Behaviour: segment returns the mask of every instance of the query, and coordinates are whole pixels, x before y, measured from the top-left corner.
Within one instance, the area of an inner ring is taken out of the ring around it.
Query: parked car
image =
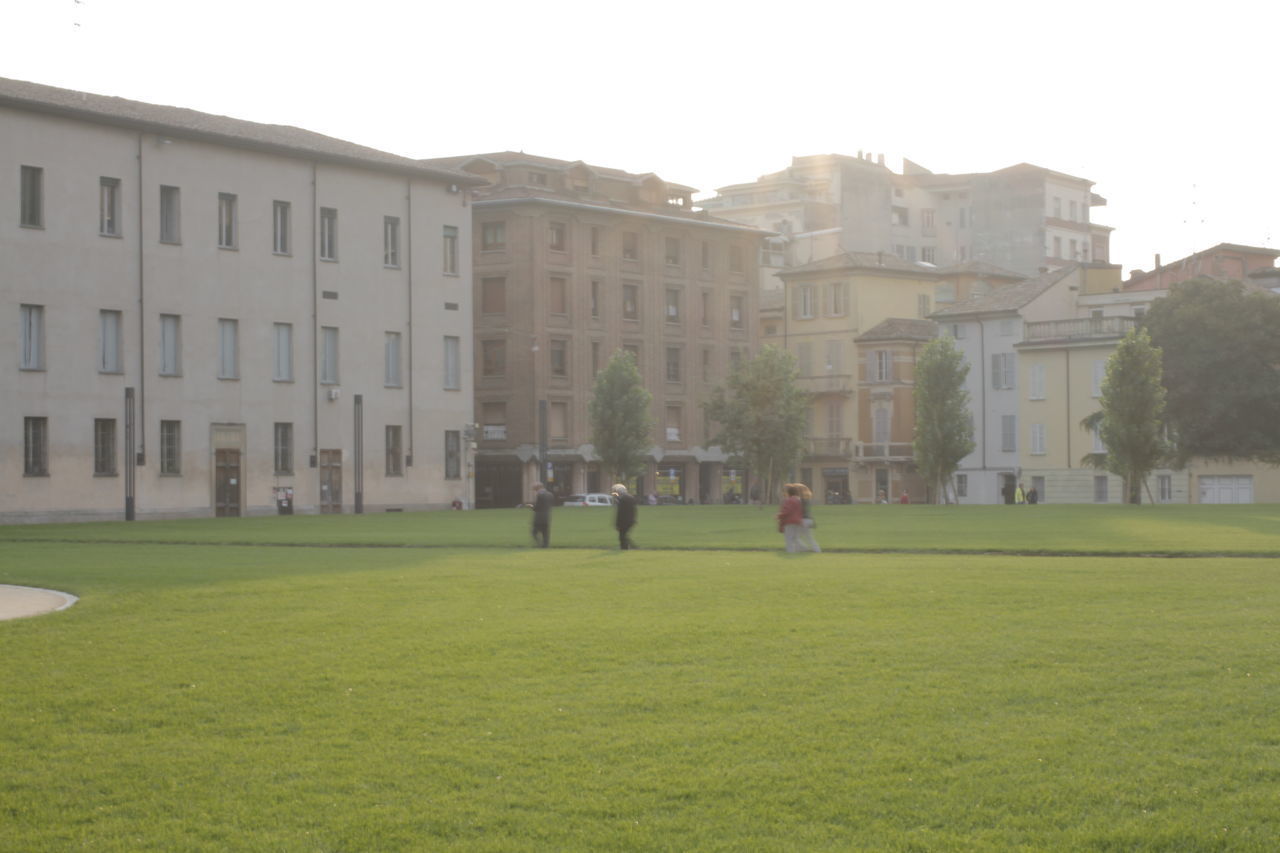
[[[600,493],[591,493],[587,494],[569,495],[564,501],[562,505],[566,507],[609,507],[613,505],[612,495]]]

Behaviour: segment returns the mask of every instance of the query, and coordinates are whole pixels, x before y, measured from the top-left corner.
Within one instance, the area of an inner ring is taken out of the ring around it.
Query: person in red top
[[[904,490],[899,500],[901,504],[910,504],[910,499],[909,494],[907,490]]]
[[[799,539],[804,528],[803,506],[799,493],[799,489],[793,484],[788,484],[785,489],[786,496],[780,505],[780,509],[777,515],[779,532],[784,533],[785,548],[786,552],[796,552],[800,550]]]

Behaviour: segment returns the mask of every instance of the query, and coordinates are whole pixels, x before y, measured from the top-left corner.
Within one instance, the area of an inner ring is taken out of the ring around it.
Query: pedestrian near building
[[[813,531],[816,527],[816,523],[811,514],[810,508],[812,497],[812,490],[805,484],[797,482],[796,486],[802,507],[802,529],[798,544],[804,544],[811,552],[820,553],[821,549],[816,540]]]
[[[785,496],[780,506],[777,516],[779,532],[784,534],[785,550],[789,553],[801,551],[800,540],[804,527],[803,506],[799,495],[799,491],[795,484],[787,484],[785,488]]]
[[[1014,500],[1015,504],[1021,505],[1026,503],[1026,496],[1023,483],[1019,482],[1016,488]]]
[[[533,511],[532,536],[536,545],[544,548],[549,546],[549,536],[551,521],[551,512],[554,505],[554,497],[540,482],[534,484],[533,489],[535,495],[532,507]]]
[[[635,545],[630,538],[630,531],[637,521],[637,499],[629,493],[625,485],[618,483],[612,486],[612,494],[616,502],[615,517],[615,527],[618,533],[620,550],[634,549]]]

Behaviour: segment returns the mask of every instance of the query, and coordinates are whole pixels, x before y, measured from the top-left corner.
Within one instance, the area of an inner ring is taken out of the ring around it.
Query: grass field
[[[65,589],[82,597],[69,611],[0,625],[0,850],[1137,850],[1274,850],[1280,848],[1280,558],[1278,507],[817,507],[822,555],[782,555],[771,511],[739,506],[642,509],[638,553],[613,551],[608,512],[556,510],[551,550],[526,548],[528,514],[515,511],[0,528],[0,582]]]

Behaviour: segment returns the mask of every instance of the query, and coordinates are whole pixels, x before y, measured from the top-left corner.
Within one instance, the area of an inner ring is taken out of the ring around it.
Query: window
[[[338,248],[338,213],[336,209],[321,207],[320,212],[319,237],[319,256],[321,260],[336,261]]]
[[[551,402],[548,407],[548,436],[553,439],[564,440],[568,439],[568,407],[566,402]]]
[[[731,273],[743,273],[743,255],[742,248],[736,244],[729,246],[729,268]]]
[[[1092,386],[1091,392],[1093,397],[1098,398],[1102,396],[1103,385],[1106,377],[1106,368],[1107,362],[1104,358],[1093,361]]]
[[[404,459],[402,441],[402,427],[398,425],[386,425],[385,430],[385,476],[403,476],[404,470]]]
[[[1094,476],[1094,503],[1104,503],[1108,502],[1108,477],[1104,475]]]
[[[384,255],[383,262],[386,267],[396,268],[400,267],[400,222],[399,217],[389,216],[384,216],[383,230],[384,246]]]
[[[98,367],[100,373],[122,373],[121,345],[122,321],[122,315],[120,311],[110,310],[101,310],[99,314],[100,320],[100,333]]]
[[[892,352],[888,350],[878,350],[873,353],[874,360],[872,366],[872,381],[879,382],[888,382],[893,380],[893,365]]]
[[[1069,217],[1071,221],[1076,221],[1078,217],[1077,212],[1077,202],[1074,200],[1069,200]]]
[[[181,328],[181,315],[165,314],[160,314],[160,345],[159,374],[163,376],[180,376],[182,371]]]
[[[665,410],[665,437],[668,442],[681,442],[682,418],[682,409],[678,406],[667,406]]]
[[[461,390],[461,361],[460,338],[456,336],[444,336],[444,390]]]
[[[925,236],[932,236],[936,234],[935,213],[935,209],[921,209],[921,233]]]
[[[217,244],[219,248],[232,249],[237,248],[237,195],[226,193],[218,193],[218,237]]]
[[[799,319],[810,319],[814,317],[814,300],[813,287],[808,285],[796,287],[793,307],[795,316]]]
[[[827,284],[827,295],[826,304],[828,316],[836,317],[843,316],[847,313],[847,285],[844,281]]]
[[[740,366],[742,358],[742,353],[740,349],[736,347],[731,347],[729,350],[729,355],[730,369],[731,371]]]
[[[39,167],[27,166],[20,166],[20,225],[24,227],[43,228],[43,169]]]
[[[711,244],[707,241],[701,241],[701,269],[705,271],[710,270],[711,266]]]
[[[886,407],[880,406],[873,411],[873,442],[877,444],[885,445],[889,443],[891,438],[890,419],[890,410]]]
[[[482,341],[482,375],[492,377],[505,375],[505,340],[499,339]]]
[[[917,317],[923,319],[928,317],[931,312],[931,297],[927,294],[917,294]]]
[[[285,382],[293,380],[292,335],[292,324],[286,323],[275,323],[273,327],[274,361],[273,380]]]
[[[711,378],[713,365],[712,364],[712,351],[708,348],[703,348],[701,360],[702,361],[701,370],[702,381],[705,383],[711,383]]]
[[[568,372],[568,344],[566,340],[552,339],[550,343],[549,351],[551,372],[553,376],[566,377]]]
[[[700,295],[701,297],[701,325],[705,328],[710,327],[711,323],[712,310],[711,301],[711,292],[707,290],[703,290]]]
[[[550,222],[548,229],[548,246],[551,251],[563,252],[567,251],[567,227],[565,223],[555,222]]]
[[[968,474],[956,474],[955,479],[955,493],[957,498],[968,497]]]
[[[113,476],[117,474],[116,457],[116,419],[94,419],[94,476]]]
[[[641,366],[641,354],[639,344],[624,344],[622,350],[631,356],[638,370]]]
[[[956,324],[952,324],[951,329],[952,337],[957,340],[964,340],[967,336],[967,326],[964,324],[958,323]]]
[[[1072,238],[1069,242],[1069,255],[1068,257],[1074,260],[1079,258],[1078,245],[1078,241]]]
[[[458,260],[458,230],[456,226],[445,225],[443,229],[442,238],[443,242],[442,253],[443,261],[442,272],[447,275],[457,275],[459,271]]]
[[[181,422],[174,420],[160,420],[160,475],[179,475],[181,471]]]
[[[1062,238],[1059,236],[1053,236],[1053,250],[1052,257],[1057,258],[1062,258]]]
[[[402,387],[401,353],[401,332],[386,332],[384,343],[384,387]]]
[[[530,172],[528,175],[530,185],[542,186],[546,186],[548,182],[546,173],[536,172]]]
[[[597,375],[600,369],[601,353],[601,341],[591,341],[591,372],[593,377]]]
[[[320,383],[325,384],[335,384],[339,382],[339,329],[335,327],[321,327],[321,350]]]
[[[639,260],[639,237],[636,232],[628,231],[622,232],[622,256],[624,260]]]
[[[638,285],[634,284],[622,284],[622,311],[623,319],[628,320],[639,320],[638,303]]]
[[[101,177],[100,181],[99,194],[99,234],[104,236],[120,237],[120,180],[116,178]]]
[[[461,479],[461,432],[456,430],[449,430],[444,432],[444,447],[445,479],[454,480]]]
[[[24,417],[24,476],[47,476],[49,472],[48,465],[48,425],[46,417]]]
[[[1030,454],[1035,455],[1044,455],[1046,452],[1046,438],[1045,425],[1041,424],[1032,424],[1030,430]]]
[[[891,209],[891,221],[893,225],[902,226],[908,226],[910,219],[908,207],[894,206]]]
[[[482,416],[481,420],[483,440],[506,440],[506,402],[483,402],[482,407]]]
[[[218,379],[238,379],[238,321],[234,319],[218,319]]]
[[[1173,499],[1172,475],[1166,474],[1161,474],[1157,476],[1157,501],[1160,503],[1170,503]]]
[[[601,294],[602,282],[599,280],[592,280],[590,284],[590,316],[594,319],[599,319],[601,315]]]
[[[568,305],[567,280],[562,277],[554,276],[549,279],[549,291],[548,295],[550,312],[555,315],[568,315]]]
[[[481,251],[496,251],[505,249],[505,221],[493,221],[482,223],[481,228]]]
[[[679,266],[681,263],[681,242],[679,238],[673,237],[666,237],[664,257],[665,263],[670,266]]]
[[[1016,433],[1016,415],[1001,415],[1001,452],[1016,452],[1017,448]]]
[[[1106,453],[1107,451],[1099,426],[1095,426],[1091,431],[1092,449],[1092,453]]]
[[[670,382],[680,382],[682,377],[682,352],[680,347],[666,347],[666,379]]]
[[[668,288],[666,291],[666,299],[665,318],[668,323],[680,323],[680,289]]]
[[[842,427],[843,417],[843,402],[839,400],[829,400],[827,404],[827,435],[833,437],[840,437],[843,433]]]
[[[273,253],[280,255],[289,255],[291,251],[291,202],[277,200],[273,202]]]
[[[180,224],[180,191],[178,187],[162,185],[159,189],[160,194],[159,215],[159,224],[160,228],[159,239],[161,243],[172,244],[177,244],[181,243]]]
[[[1062,199],[1059,197],[1053,197],[1052,201],[1053,203],[1053,217],[1061,219],[1062,215]]]
[[[600,255],[600,251],[603,231],[602,227],[598,226],[591,226],[589,230],[589,243],[590,255],[594,257]]]
[[[745,328],[744,305],[744,297],[740,295],[732,295],[729,297],[730,309],[729,311],[730,329],[741,329]]]
[[[274,468],[277,475],[293,474],[293,424],[289,422],[274,422]]]
[[[809,376],[813,374],[812,365],[813,346],[811,342],[800,342],[797,347],[797,361],[798,373],[802,376]]]
[[[505,277],[488,277],[481,280],[481,310],[483,314],[505,314]]]
[[[20,368],[24,370],[41,370],[45,369],[44,348],[44,306],[34,305],[20,305],[21,343]]]
[[[1016,388],[1016,365],[1014,353],[999,353],[991,355],[991,372],[992,388],[996,390],[1010,390]]]
[[[1045,385],[1046,367],[1042,364],[1031,365],[1029,372],[1029,388],[1028,399],[1035,400],[1041,400],[1045,399]]]
[[[842,359],[843,341],[839,339],[829,339],[826,343],[826,371],[831,374],[838,374],[842,372]]]

